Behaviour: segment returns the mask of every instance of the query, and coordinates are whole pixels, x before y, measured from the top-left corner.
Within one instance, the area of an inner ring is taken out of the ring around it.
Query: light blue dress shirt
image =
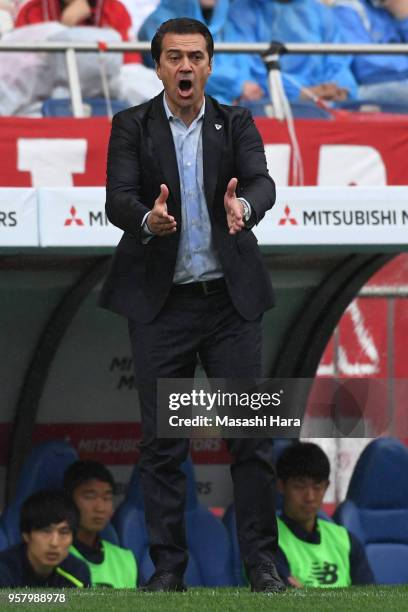
[[[222,277],[222,269],[213,242],[211,226],[204,190],[203,169],[202,131],[205,107],[205,100],[198,115],[188,127],[179,117],[173,115],[167,103],[165,95],[163,97],[165,111],[169,121],[175,147],[180,181],[181,205],[181,232],[174,276],[174,283],[185,283],[209,280]]]

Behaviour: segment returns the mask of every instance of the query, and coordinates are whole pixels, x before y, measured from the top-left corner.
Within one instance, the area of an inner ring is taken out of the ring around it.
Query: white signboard
[[[370,187],[329,187],[279,187],[277,193],[277,200],[272,210],[267,213],[255,232],[261,245],[394,245],[407,244],[408,216],[408,188],[404,186]],[[0,246],[66,246],[71,247],[116,246],[123,232],[108,222],[105,211],[105,190],[101,187],[62,188],[41,188],[37,189],[9,188],[0,189]]]
[[[35,190],[31,188],[2,188],[0,191],[0,246],[38,246],[37,198]]]
[[[259,243],[263,245],[317,245],[406,244],[408,237],[408,188],[404,187],[288,187],[277,189],[277,200],[272,210],[268,212],[260,224],[255,230]]]
[[[100,187],[75,188],[38,188],[40,219],[40,246],[116,246],[122,235],[122,231],[109,223],[105,211],[105,189]]]

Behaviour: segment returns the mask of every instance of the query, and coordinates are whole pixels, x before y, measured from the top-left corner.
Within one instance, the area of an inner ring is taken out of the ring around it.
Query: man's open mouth
[[[192,81],[188,79],[183,79],[179,81],[179,90],[182,95],[187,95],[191,92],[192,88]]]

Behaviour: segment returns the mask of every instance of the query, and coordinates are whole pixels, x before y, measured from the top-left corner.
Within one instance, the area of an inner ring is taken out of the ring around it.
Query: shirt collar
[[[312,532],[309,532],[304,529],[294,520],[289,517],[283,512],[280,517],[283,521],[289,528],[294,534],[297,538],[312,544],[320,544],[320,532],[318,528],[317,518],[316,516],[314,527]]]
[[[164,92],[163,98],[163,102],[165,111],[167,118],[169,121],[173,119],[179,119],[179,117],[175,116],[172,112],[167,102],[165,93]],[[203,102],[203,103],[201,108],[197,116],[194,120],[193,123],[203,118],[205,110],[205,96]]]

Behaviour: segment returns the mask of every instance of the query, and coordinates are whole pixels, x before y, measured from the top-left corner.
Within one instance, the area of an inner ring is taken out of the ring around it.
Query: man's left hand
[[[395,19],[400,20],[405,20],[408,16],[408,0],[384,0],[381,6],[389,12]]]
[[[242,230],[245,226],[243,218],[244,212],[244,207],[241,201],[236,196],[236,190],[238,179],[233,177],[229,182],[224,197],[224,206],[226,211],[229,230],[229,234],[235,234]]]

